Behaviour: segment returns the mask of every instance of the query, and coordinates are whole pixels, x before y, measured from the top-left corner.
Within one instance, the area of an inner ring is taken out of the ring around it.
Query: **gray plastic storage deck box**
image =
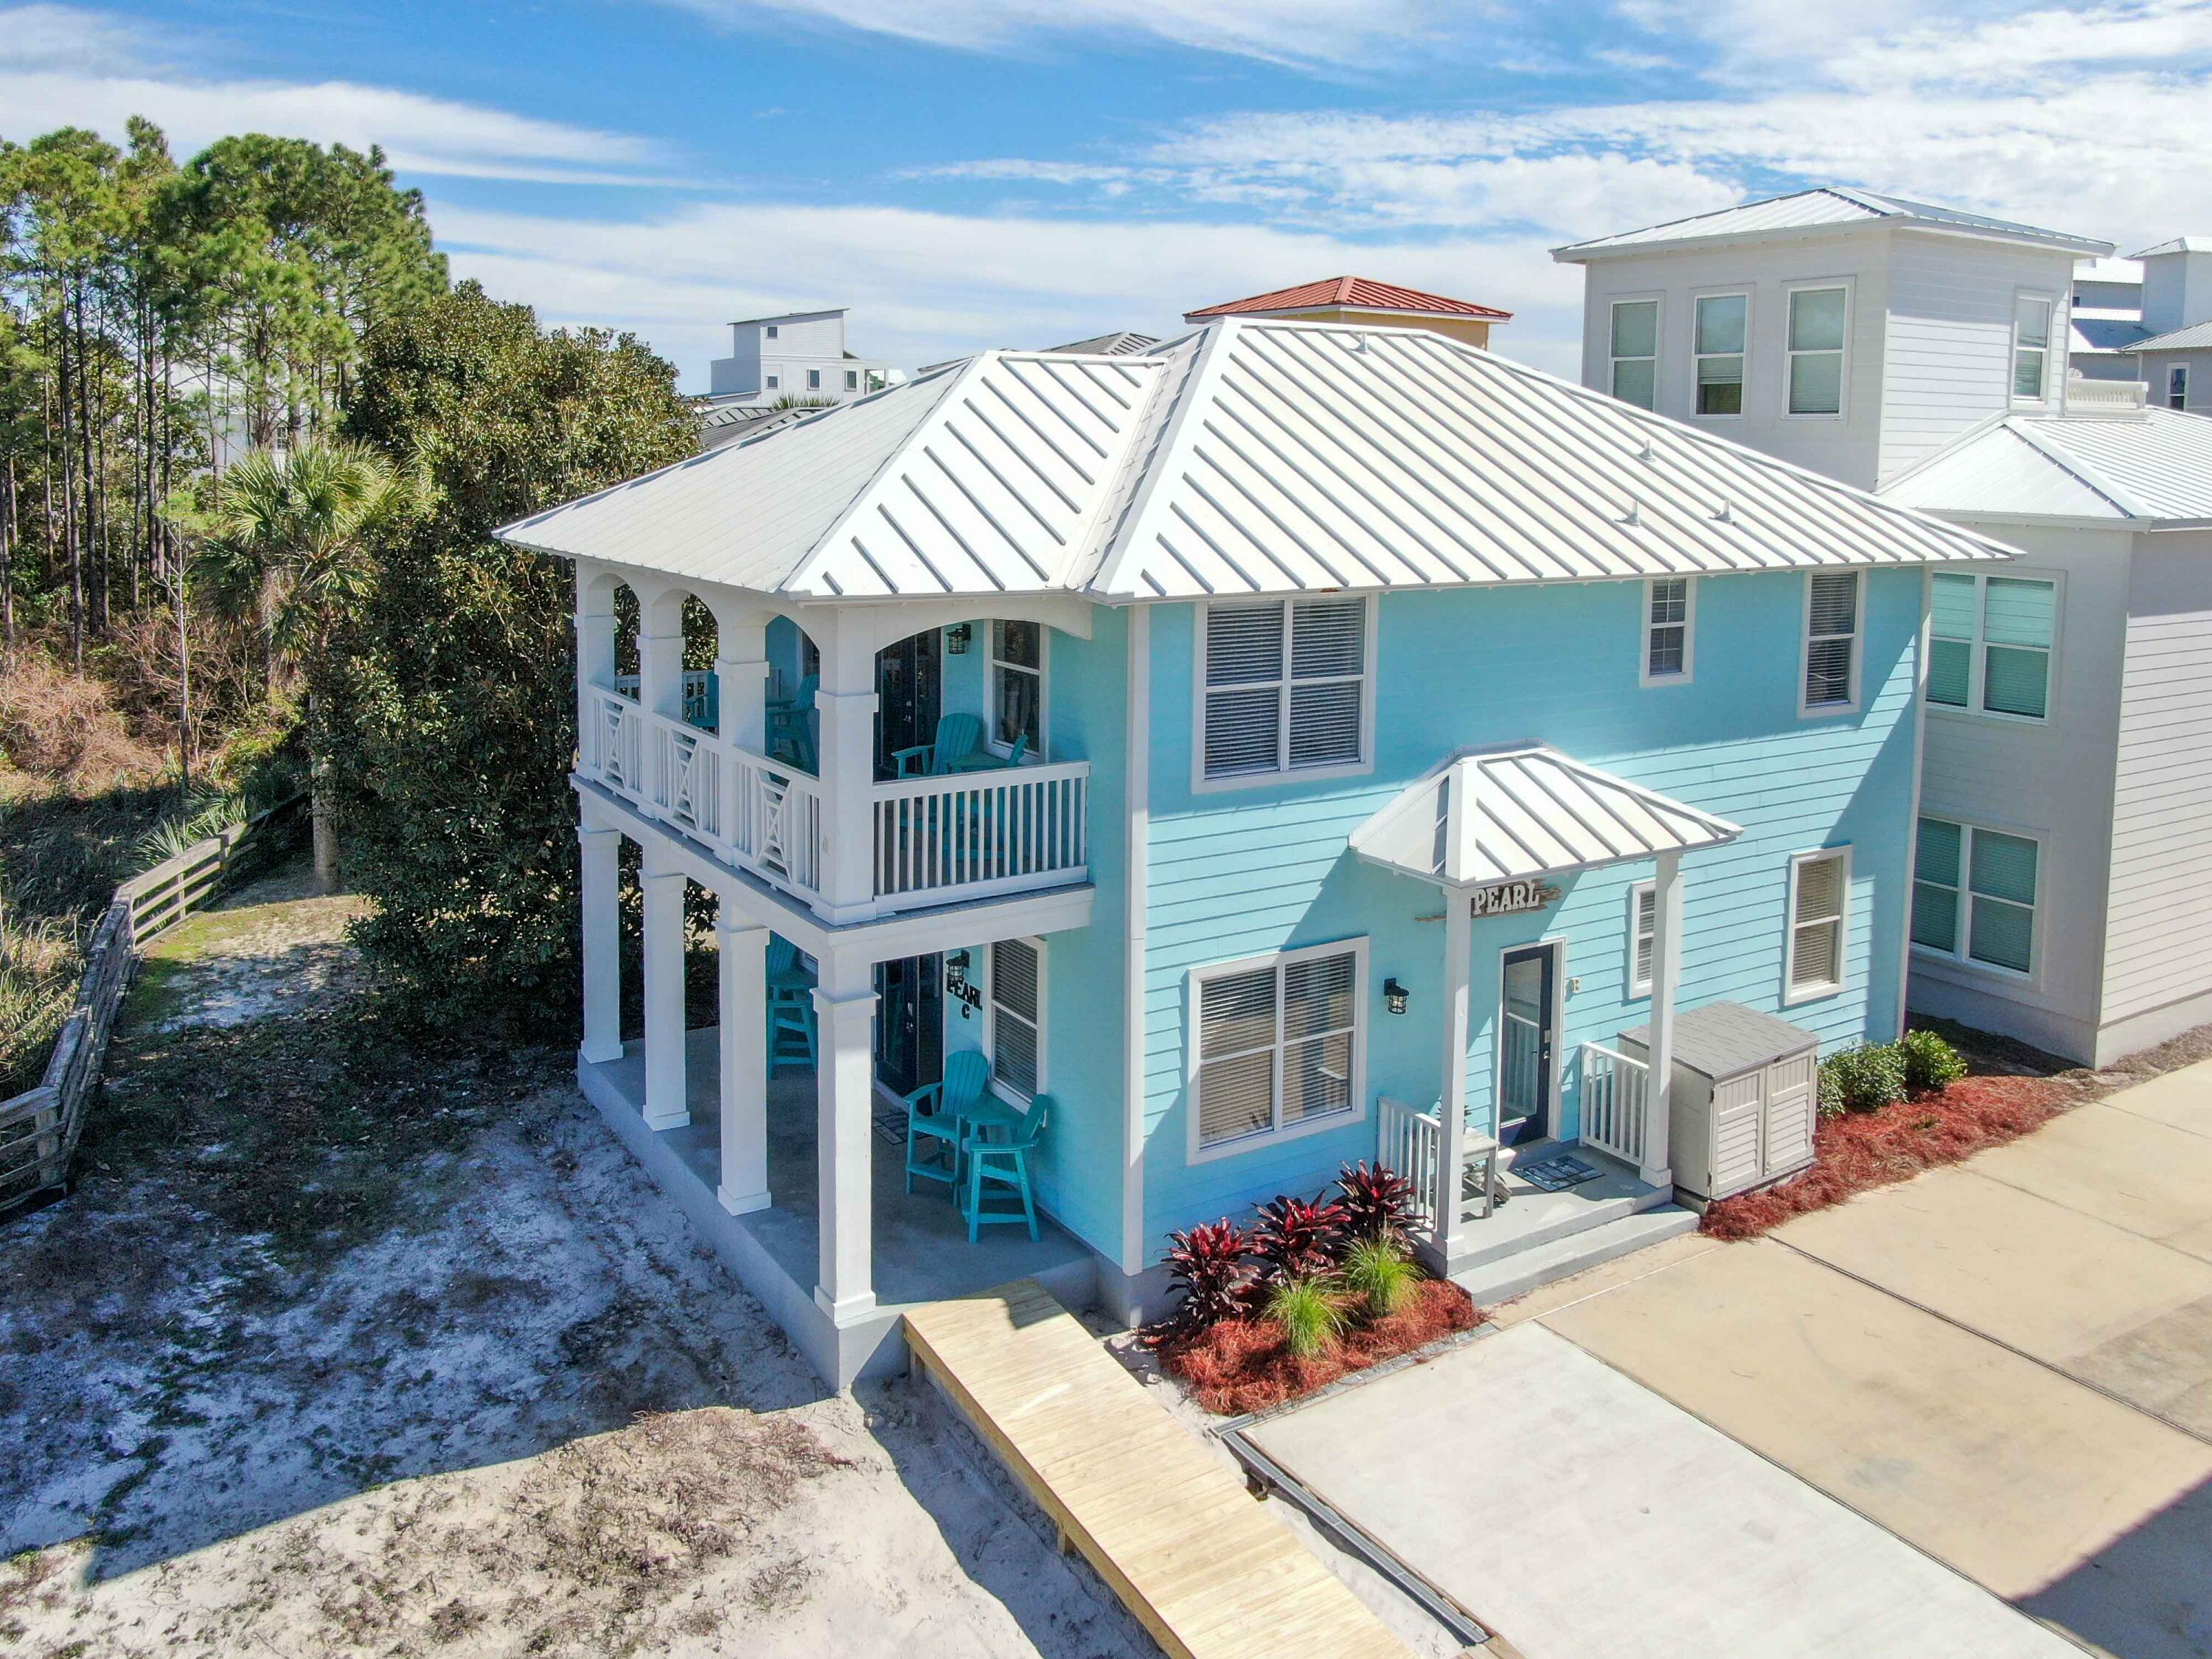
[[[1675,1019],[1669,1158],[1680,1195],[1694,1207],[1781,1179],[1813,1162],[1819,1039],[1814,1033],[1737,1003],[1721,1001],[1683,1012]],[[1638,1060],[1648,1060],[1649,1025],[1622,1033],[1621,1051]]]

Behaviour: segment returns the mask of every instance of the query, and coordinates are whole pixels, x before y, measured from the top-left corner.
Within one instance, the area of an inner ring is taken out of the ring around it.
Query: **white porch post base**
[[[720,958],[719,1106],[721,1170],[717,1197],[723,1209],[734,1216],[767,1208],[770,1203],[767,1160],[767,1076],[765,956],[769,930],[726,912],[727,900],[714,928]]]
[[[1441,1264],[1446,1267],[1462,1243],[1462,1193],[1470,994],[1471,919],[1469,894],[1461,889],[1445,888],[1444,975],[1446,1041],[1438,1105],[1438,1165],[1435,1200],[1434,1246]]]
[[[1650,1037],[1645,1121],[1642,1139],[1644,1158],[1638,1171],[1638,1179],[1655,1187],[1671,1188],[1671,1091],[1674,1029],[1680,973],[1682,898],[1680,854],[1659,854],[1655,872]]]
[[[647,843],[641,875],[644,959],[646,1093],[643,1116],[647,1127],[659,1131],[690,1122],[685,1060],[684,909],[684,877],[679,870],[664,868],[654,848]]]
[[[878,1304],[873,1291],[855,1292],[843,1298],[834,1300],[818,1285],[813,1294],[816,1304],[834,1323],[841,1326],[856,1322],[874,1311]]]
[[[842,1324],[865,1316],[877,1305],[872,1282],[872,1023],[876,1000],[871,961],[856,953],[839,953],[823,958],[815,998],[817,1012],[818,1281],[814,1300],[834,1322]]]
[[[580,824],[583,1022],[580,1059],[595,1063],[619,1059],[623,1052],[620,1030],[621,972],[620,963],[618,871],[620,831]]]

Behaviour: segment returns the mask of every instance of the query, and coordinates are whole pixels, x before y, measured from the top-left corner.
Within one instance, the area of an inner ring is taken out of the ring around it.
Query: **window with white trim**
[[[2048,715],[2051,671],[2058,606],[2057,580],[1940,572],[1931,577],[1928,700],[1935,706],[2040,721]]]
[[[845,389],[848,391],[857,390],[859,386],[859,371],[847,370],[844,375]]]
[[[1195,1146],[1203,1151],[1290,1134],[1358,1114],[1364,1002],[1364,951],[1356,945],[1329,945],[1194,973],[1195,1063],[1192,1092]]]
[[[1916,949],[2025,975],[2033,969],[2040,860],[2039,844],[2032,838],[1923,815],[1917,825],[1911,935]]]
[[[2188,377],[2188,365],[2176,364],[2169,367],[2166,391],[2166,403],[2169,409],[2176,410],[2185,410],[2187,404]]]
[[[1695,303],[1693,350],[1695,370],[1695,412],[1700,415],[1734,416],[1742,414],[1747,335],[1748,294],[1699,295]]]
[[[1808,574],[1805,642],[1801,708],[1802,713],[1847,711],[1856,704],[1859,660],[1861,574],[1856,570],[1811,572]]]
[[[1628,891],[1629,975],[1628,994],[1631,998],[1648,995],[1652,989],[1656,925],[1656,882],[1647,880],[1634,884]]]
[[[1610,391],[1616,398],[1648,410],[1656,408],[1660,304],[1656,299],[1614,301],[1610,313]]]
[[[1787,410],[1792,416],[1836,416],[1842,412],[1849,302],[1848,289],[1838,286],[1793,289],[1789,295],[1787,353]]]
[[[765,383],[767,389],[772,390],[780,389],[780,375],[771,374],[766,376]]]
[[[1693,664],[1694,577],[1650,578],[1645,584],[1644,641],[1640,680],[1644,685],[1689,684]]]
[[[1201,768],[1206,780],[1358,765],[1366,761],[1372,669],[1369,643],[1369,601],[1363,597],[1208,604],[1203,614]]]
[[[766,337],[772,339],[778,338],[780,331],[778,325],[766,325],[765,331]]]
[[[992,715],[989,744],[1000,752],[1010,752],[1019,739],[1026,738],[1024,751],[1026,757],[1041,757],[1043,747],[1044,626],[1036,622],[1000,619],[991,623],[988,669]]]
[[[2014,399],[2039,402],[2045,400],[2054,305],[2050,298],[2025,294],[2016,296],[2011,391]]]
[[[821,373],[819,369],[808,369],[807,374],[807,385],[810,389],[819,389],[821,383]]]
[[[1843,989],[1846,941],[1846,914],[1850,884],[1848,849],[1838,848],[1794,856],[1790,865],[1787,1001],[1832,994]]]
[[[1041,1016],[1043,987],[1043,947],[1041,940],[1012,939],[997,941],[989,947],[988,1031],[993,1084],[1001,1091],[1025,1103],[1044,1087],[1044,1048]]]

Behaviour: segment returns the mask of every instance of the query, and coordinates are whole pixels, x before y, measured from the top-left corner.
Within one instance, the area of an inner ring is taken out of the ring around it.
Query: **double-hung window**
[[[2185,410],[2187,404],[2189,368],[2185,363],[2171,366],[2168,372],[2166,391],[2166,404],[2169,410]]]
[[[1917,949],[2025,975],[2033,972],[2040,858],[2039,842],[2028,838],[1924,815],[1917,823],[1911,927],[1911,941]]]
[[[991,1079],[1000,1091],[1026,1102],[1044,1087],[1044,1050],[1041,1015],[1043,986],[1043,948],[1040,940],[1007,939],[990,945],[988,1045],[991,1052]]]
[[[2054,306],[2050,298],[2022,294],[2016,297],[2011,392],[2014,400],[2040,402],[2046,399],[2047,373]]]
[[[1934,705],[2033,720],[2046,719],[2058,599],[2057,583],[2051,580],[1938,573],[1931,578],[1929,702]]]
[[[1705,416],[1732,416],[1742,414],[1749,299],[1746,294],[1700,295],[1695,302],[1693,350],[1695,371],[1695,412]]]
[[[1789,921],[1786,1002],[1833,994],[1844,988],[1850,872],[1849,849],[1838,848],[1796,855],[1790,864]]]
[[[1650,578],[1645,584],[1644,621],[1640,681],[1644,685],[1688,684],[1693,666],[1694,577]]]
[[[989,743],[998,750],[1009,753],[1020,743],[1026,758],[1041,758],[1043,746],[1044,627],[1030,621],[996,620],[992,623],[989,667],[992,717]]]
[[[1299,1133],[1354,1117],[1360,1111],[1365,941],[1304,948],[1267,958],[1199,971],[1194,976],[1194,1056],[1193,1151],[1202,1152]]]
[[[1649,995],[1652,988],[1656,926],[1656,882],[1644,881],[1634,884],[1629,890],[1629,953],[1628,995],[1632,998]]]
[[[1656,409],[1660,301],[1653,299],[1614,301],[1612,307],[1610,326],[1610,391],[1616,398],[1647,410]]]
[[[1372,663],[1370,645],[1370,601],[1362,597],[1209,604],[1204,610],[1200,764],[1203,779],[1218,780],[1319,769],[1352,769],[1367,762],[1371,727]]]
[[[1856,571],[1808,573],[1806,629],[1801,713],[1847,712],[1856,705],[1859,663],[1861,574]]]
[[[1787,410],[1791,416],[1837,416],[1842,412],[1848,319],[1848,289],[1838,287],[1795,289],[1789,295],[1787,356]]]
[[[819,369],[809,369],[807,373],[807,384],[810,389],[819,389],[821,383],[821,373]]]

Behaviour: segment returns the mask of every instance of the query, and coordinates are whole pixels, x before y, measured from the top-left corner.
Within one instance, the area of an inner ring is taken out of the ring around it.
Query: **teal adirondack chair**
[[[946,1058],[942,1081],[924,1085],[904,1097],[908,1115],[906,1189],[910,1194],[916,1176],[953,1187],[957,1201],[961,1168],[963,1120],[981,1099],[988,1081],[989,1060],[977,1050],[960,1050]]]
[[[1027,1159],[1036,1151],[1053,1106],[1050,1096],[1036,1095],[1009,1139],[989,1140],[981,1131],[970,1132],[962,1145],[967,1164],[967,1189],[961,1210],[968,1222],[969,1243],[976,1242],[981,1227],[991,1224],[1025,1224],[1032,1242],[1040,1238]],[[984,1205],[987,1189],[1010,1189],[1018,1196],[1019,1209],[986,1210]]]
[[[960,771],[997,766],[999,761],[982,746],[983,726],[979,715],[954,712],[939,719],[933,742],[894,751],[892,757],[898,777],[940,776]]]
[[[819,680],[817,674],[802,677],[793,698],[771,701],[767,710],[768,741],[771,756],[786,759],[811,773],[817,771],[814,718]]]

